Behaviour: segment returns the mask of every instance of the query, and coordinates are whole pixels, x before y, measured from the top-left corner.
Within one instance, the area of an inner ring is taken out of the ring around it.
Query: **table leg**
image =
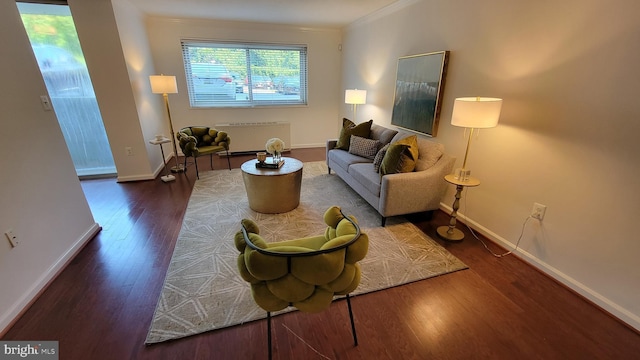
[[[164,165],[164,170],[166,174],[165,176],[161,176],[161,180],[164,182],[167,182],[175,180],[175,176],[171,175],[168,168],[167,167],[166,158],[165,158],[162,144],[159,144],[161,151],[163,161]]]
[[[457,211],[459,208],[459,204],[461,196],[462,191],[465,187],[462,185],[457,185],[456,190],[455,199],[452,207],[453,211],[452,211],[450,219],[449,226],[441,226],[437,228],[437,232],[440,237],[446,240],[453,241],[459,241],[463,240],[464,236],[463,232],[455,228],[456,224]]]

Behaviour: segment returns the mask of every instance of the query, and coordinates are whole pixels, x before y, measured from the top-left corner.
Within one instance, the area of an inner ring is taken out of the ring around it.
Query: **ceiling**
[[[128,0],[147,14],[164,16],[205,18],[238,21],[243,21],[330,27],[341,27],[400,0]]]

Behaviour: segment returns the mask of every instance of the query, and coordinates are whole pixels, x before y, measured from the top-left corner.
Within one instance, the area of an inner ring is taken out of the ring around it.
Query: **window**
[[[190,103],[192,107],[240,107],[294,105],[307,105],[307,46],[258,44],[250,43],[233,43],[198,41],[185,41],[181,44]]]

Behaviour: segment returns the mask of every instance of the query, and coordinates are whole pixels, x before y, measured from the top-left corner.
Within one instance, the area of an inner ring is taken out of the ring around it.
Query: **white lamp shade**
[[[345,91],[345,103],[348,104],[366,104],[366,98],[367,90],[349,89]]]
[[[470,128],[489,128],[497,126],[501,110],[502,103],[502,99],[497,98],[477,97],[464,97],[455,99],[453,108],[451,124],[455,126]]]
[[[149,76],[150,81],[152,93],[161,94],[178,93],[177,89],[176,76],[154,75]]]

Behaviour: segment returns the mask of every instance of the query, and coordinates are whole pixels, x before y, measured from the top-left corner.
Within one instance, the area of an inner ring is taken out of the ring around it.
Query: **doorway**
[[[101,115],[70,10],[68,5],[17,2],[18,8],[50,97],[52,105],[57,117],[78,176],[82,178],[115,176],[116,169]]]

